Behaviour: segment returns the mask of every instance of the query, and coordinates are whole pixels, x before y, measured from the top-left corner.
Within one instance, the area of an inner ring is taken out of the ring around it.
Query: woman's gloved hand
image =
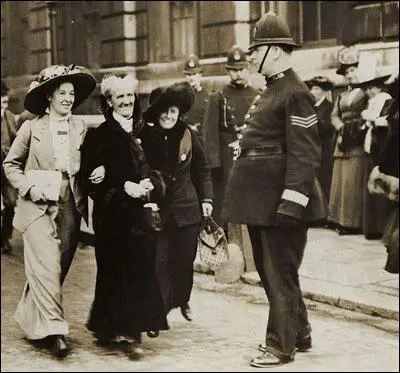
[[[94,184],[98,184],[102,182],[104,180],[105,176],[105,168],[104,166],[100,166],[93,170],[89,177],[89,181],[90,181]]]

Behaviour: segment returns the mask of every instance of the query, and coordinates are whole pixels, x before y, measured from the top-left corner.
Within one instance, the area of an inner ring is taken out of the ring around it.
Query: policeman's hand
[[[143,197],[147,194],[147,190],[141,185],[130,181],[126,181],[124,185],[124,190],[127,194],[133,198],[139,198]]]
[[[105,176],[105,168],[104,166],[100,166],[95,169],[94,169],[89,177],[89,179],[93,184],[97,184],[100,183],[104,180]]]
[[[299,220],[296,218],[292,216],[284,214],[279,213],[277,214],[278,220],[278,226],[285,229],[295,228],[298,226]]]
[[[212,214],[213,209],[213,205],[212,204],[207,202],[203,202],[202,205],[202,212],[204,217],[210,217]]]
[[[47,200],[47,199],[44,193],[39,187],[35,186],[33,186],[29,191],[29,196],[31,200],[35,203],[40,202],[46,202]]]

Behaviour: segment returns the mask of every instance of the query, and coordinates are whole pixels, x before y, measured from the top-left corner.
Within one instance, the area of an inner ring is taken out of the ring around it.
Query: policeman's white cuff
[[[305,207],[307,206],[309,199],[307,196],[301,193],[294,190],[288,189],[284,189],[283,193],[281,198],[285,200],[293,202],[302,206]]]

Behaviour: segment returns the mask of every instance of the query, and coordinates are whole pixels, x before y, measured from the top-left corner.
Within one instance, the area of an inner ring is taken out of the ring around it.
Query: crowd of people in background
[[[97,86],[94,76],[85,67],[56,65],[43,69],[29,87],[23,104],[29,115],[16,116],[8,110],[8,88],[3,79],[1,88],[2,172],[1,190],[2,254],[11,254],[12,225],[22,233],[27,281],[14,317],[30,340],[46,340],[55,357],[67,357],[69,347],[65,338],[69,331],[62,304],[62,287],[77,248],[81,218],[88,220],[88,196],[93,199],[93,223],[97,269],[95,293],[87,324],[98,343],[122,345],[132,358],[141,355],[142,332],[153,338],[169,328],[167,314],[177,307],[188,322],[194,318],[190,305],[198,235],[203,217],[213,216],[229,237],[229,224],[248,225],[256,265],[268,297],[281,300],[271,305],[265,341],[258,348],[263,352],[250,363],[257,368],[293,362],[295,351],[311,349],[311,329],[298,282],[298,274],[309,225],[334,229],[340,234],[363,234],[368,239],[381,239],[388,252],[385,270],[398,274],[398,157],[398,75],[376,74],[365,79],[358,78],[359,56],[354,46],[340,50],[338,74],[345,78],[348,86],[332,100],[333,84],[326,76],[316,76],[303,82],[292,69],[291,52],[298,47],[285,23],[272,13],[268,13],[258,22],[248,53],[236,44],[227,53],[226,69],[230,82],[212,93],[202,86],[202,68],[196,55],[189,55],[183,70],[187,80],[151,91],[147,110],[142,110],[137,90],[138,81],[129,74],[105,75],[100,83],[100,106],[105,119],[98,128],[88,130],[84,122],[72,115],[72,110],[85,101]],[[267,79],[264,91],[251,87],[248,81],[250,60]],[[297,296],[288,302],[287,288]],[[282,322],[281,312],[288,314],[288,321]]]

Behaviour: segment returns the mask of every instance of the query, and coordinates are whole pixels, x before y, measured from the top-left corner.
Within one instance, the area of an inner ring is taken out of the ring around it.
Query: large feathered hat
[[[9,88],[5,81],[3,80],[5,79],[1,79],[1,96],[6,96],[7,94],[8,96]]]
[[[359,51],[355,46],[351,46],[349,47],[345,47],[340,50],[339,49],[338,56],[339,67],[336,72],[336,73],[340,75],[345,75],[346,69],[353,66],[357,67],[359,63]]]
[[[194,102],[195,94],[193,89],[188,82],[179,82],[163,88],[159,87],[152,91],[149,97],[149,106],[143,115],[144,119],[149,122],[154,122],[158,117],[162,111],[172,106],[178,106],[180,113],[178,114],[182,115],[189,111]]]
[[[89,70],[80,66],[71,65],[67,66],[63,65],[52,65],[42,70],[31,84],[24,101],[24,107],[33,114],[42,115],[45,111],[49,104],[47,97],[50,94],[62,83],[66,82],[70,82],[74,85],[75,93],[75,99],[72,109],[78,106],[84,101],[85,101],[95,88],[96,86],[96,80]]]

